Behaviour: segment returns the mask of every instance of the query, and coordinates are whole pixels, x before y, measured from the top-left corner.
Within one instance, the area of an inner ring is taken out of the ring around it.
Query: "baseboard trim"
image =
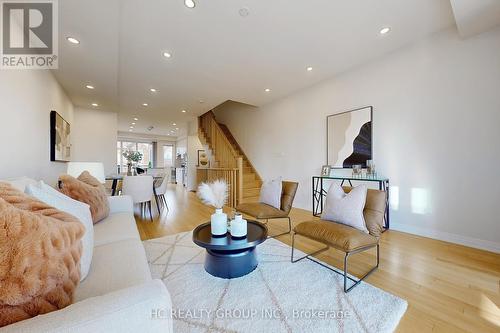
[[[464,236],[440,231],[429,229],[420,228],[404,224],[391,222],[391,230],[399,231],[421,236],[439,240],[471,247],[496,253],[500,253],[500,243],[469,237]]]

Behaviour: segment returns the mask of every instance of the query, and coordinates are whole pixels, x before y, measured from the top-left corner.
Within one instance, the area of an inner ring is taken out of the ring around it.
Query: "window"
[[[127,161],[122,155],[122,153],[128,150],[137,151],[141,152],[143,156],[141,161],[137,164],[140,167],[148,168],[149,164],[153,165],[153,144],[151,143],[138,142],[128,141],[117,141],[117,160],[122,169],[126,168]]]
[[[163,151],[164,167],[172,167],[173,165],[173,145],[164,145],[163,147]]]

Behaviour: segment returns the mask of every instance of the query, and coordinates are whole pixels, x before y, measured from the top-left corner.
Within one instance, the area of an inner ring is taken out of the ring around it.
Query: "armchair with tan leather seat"
[[[244,203],[237,206],[236,210],[260,220],[265,220],[267,224],[269,219],[288,219],[289,230],[285,232],[271,237],[276,237],[291,233],[291,221],[289,214],[293,204],[294,199],[298,186],[298,182],[283,181],[282,186],[281,205],[280,210],[274,207],[263,203]]]
[[[344,292],[348,292],[378,268],[379,264],[379,240],[383,230],[386,205],[386,197],[387,193],[383,191],[368,189],[363,214],[368,233],[362,231],[352,227],[332,221],[318,219],[300,223],[294,229],[292,236],[292,247],[291,258],[292,264],[306,258],[319,264],[343,276],[344,280]],[[368,250],[376,246],[376,266],[374,267],[362,277],[357,280],[348,275],[348,259],[350,255]],[[312,255],[325,251],[330,248],[334,248],[345,253],[343,272],[338,271],[327,266],[313,259]],[[318,242],[323,243],[326,247],[298,259],[294,259],[294,243],[296,235],[300,235]],[[347,279],[355,283],[347,289]],[[352,189],[345,186],[344,191],[348,193]]]

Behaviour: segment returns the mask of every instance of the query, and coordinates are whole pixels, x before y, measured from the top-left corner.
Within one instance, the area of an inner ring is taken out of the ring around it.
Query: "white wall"
[[[73,105],[49,70],[0,70],[0,141],[2,147],[0,169],[0,179],[4,179],[22,176],[27,176],[45,181],[51,184],[55,184],[60,173],[66,172],[66,163],[60,162],[50,162],[50,111],[55,109],[71,126],[71,131],[75,128],[73,118]]]
[[[103,162],[106,174],[117,173],[117,163],[116,159],[117,153],[117,115],[116,113],[99,110],[76,108],[74,114],[74,119],[76,126],[72,126],[72,133],[73,153],[72,160],[83,162]]]
[[[394,189],[391,214],[393,228],[400,230],[488,249],[500,252],[500,216],[498,212],[500,185],[498,174],[500,159],[500,28],[466,40],[460,40],[455,30],[444,31],[376,61],[343,74],[281,100],[257,109],[234,108],[228,107],[216,111],[217,119],[228,126],[260,174],[265,178],[280,176],[301,182],[294,206],[311,210],[311,176],[319,174],[321,165],[326,163],[326,116],[332,114],[367,105],[374,105],[374,158],[379,173],[388,176]]]
[[[198,134],[197,121],[193,121],[188,124],[187,149],[187,189],[194,192],[197,188],[197,168],[198,150],[204,149],[199,139]]]

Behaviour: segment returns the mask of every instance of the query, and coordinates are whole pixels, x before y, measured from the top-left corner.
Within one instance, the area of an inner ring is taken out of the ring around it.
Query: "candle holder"
[[[232,237],[235,238],[245,238],[247,235],[247,222],[244,218],[243,220],[242,214],[238,213],[236,213],[233,220],[231,221],[230,228],[230,232]]]

